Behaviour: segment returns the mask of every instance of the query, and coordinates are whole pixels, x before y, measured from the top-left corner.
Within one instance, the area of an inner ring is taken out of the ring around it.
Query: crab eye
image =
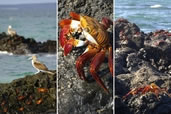
[[[89,27],[86,27],[85,30],[86,32],[90,32],[91,31]]]
[[[82,29],[80,27],[77,32],[80,33],[82,32]]]

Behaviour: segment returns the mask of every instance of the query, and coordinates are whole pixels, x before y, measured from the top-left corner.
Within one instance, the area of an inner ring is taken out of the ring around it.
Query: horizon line
[[[52,3],[56,4],[56,2],[45,2],[37,3],[39,2],[35,3],[22,3],[10,4],[0,4],[0,6],[4,6],[7,5],[5,6],[10,5],[25,5],[38,4],[54,4]]]

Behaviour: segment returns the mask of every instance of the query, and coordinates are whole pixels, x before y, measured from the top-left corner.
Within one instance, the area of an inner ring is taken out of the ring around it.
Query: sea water
[[[54,3],[46,3],[42,4],[31,4],[11,5],[0,5],[0,33],[5,32],[7,31],[8,25],[12,25],[12,28],[16,30],[18,34],[25,37],[26,38],[33,38],[37,41],[44,42],[42,41],[51,40],[56,40],[56,4]],[[24,76],[33,74],[38,71],[33,68],[31,63],[32,62],[27,59],[32,55],[15,55],[5,52],[0,52],[0,83],[6,83],[18,78],[24,77]],[[38,54],[38,58],[41,62],[45,63],[47,67],[51,70],[55,70],[56,68],[56,54]]]
[[[156,30],[163,29],[170,31],[171,31],[171,0],[115,0],[115,15],[116,19],[120,17],[122,17],[128,19],[130,22],[135,23],[139,26],[141,30],[147,33],[147,32],[151,32]]]

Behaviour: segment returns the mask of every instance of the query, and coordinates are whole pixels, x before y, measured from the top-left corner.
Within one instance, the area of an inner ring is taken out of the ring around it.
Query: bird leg
[[[97,73],[98,70],[102,62],[104,61],[105,57],[105,50],[101,50],[100,52],[96,54],[91,62],[90,67],[90,72],[93,77],[96,81],[105,91],[105,92],[109,93],[108,89],[107,89],[102,81],[99,77]]]
[[[37,74],[41,71],[39,69],[35,74]]]

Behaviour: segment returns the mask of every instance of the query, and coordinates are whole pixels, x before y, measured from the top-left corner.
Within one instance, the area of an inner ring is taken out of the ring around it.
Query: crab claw
[[[77,14],[73,12],[71,12],[70,15],[73,19],[74,20],[70,19],[64,19],[59,22],[59,24],[62,29],[61,29],[59,38],[60,44],[62,47],[63,49],[64,47],[64,54],[65,56],[71,51],[73,47],[79,47],[84,45],[85,43],[84,41],[78,40],[75,38],[73,38],[73,34],[79,31],[79,32],[81,31],[80,27],[80,23],[79,18],[80,20],[80,15]]]
[[[78,32],[76,31],[80,28],[79,27],[80,22],[75,20],[68,19],[64,19],[60,21],[59,24],[62,29],[60,33],[59,39],[60,43],[60,44],[63,48],[64,46],[67,42],[68,39],[66,38],[70,36],[70,32]]]
[[[67,56],[68,52],[69,54],[72,49],[74,45],[75,47],[75,42],[76,40],[72,38],[69,40],[67,40],[66,44],[64,46],[64,55]]]
[[[67,40],[64,46],[64,54],[65,56],[71,51],[73,47],[80,47],[86,44],[86,42],[84,41],[78,40],[71,37],[69,40]]]
[[[60,33],[59,39],[60,43],[60,44],[62,47],[63,48],[67,41],[67,37],[66,39],[67,35],[66,37],[67,33],[69,33],[69,25],[67,25],[63,27]]]
[[[66,57],[69,52],[70,54],[70,50],[71,51],[73,46],[71,45],[73,44],[68,43],[64,45],[64,54]]]
[[[62,47],[63,49],[64,47],[64,55],[66,56],[72,49],[73,45],[72,40],[68,40],[67,37],[68,32],[69,34],[69,29],[70,29],[69,25],[65,25],[62,29],[60,33],[59,39],[60,43],[60,44]]]
[[[63,27],[68,25],[69,28],[70,26],[69,25],[71,24],[72,20],[70,19],[64,19],[60,21],[59,24],[62,29]]]

